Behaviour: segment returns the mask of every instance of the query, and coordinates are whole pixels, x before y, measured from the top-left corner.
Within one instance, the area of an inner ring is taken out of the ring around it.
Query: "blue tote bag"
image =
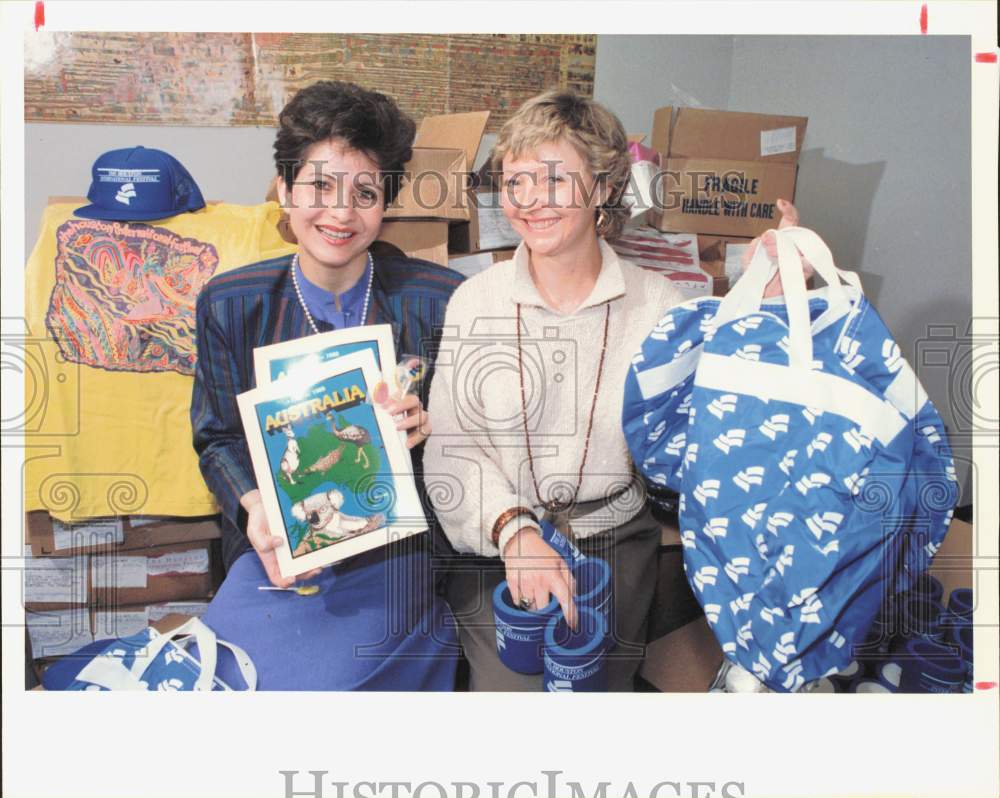
[[[791,691],[850,665],[853,647],[862,642],[884,597],[906,589],[929,564],[947,530],[959,490],[942,421],[879,315],[863,295],[857,275],[837,269],[827,246],[811,231],[798,227],[775,231],[784,298],[776,301],[761,300],[775,270],[761,245],[744,276],[724,299],[704,298],[676,306],[664,316],[636,354],[626,383],[623,426],[634,460],[649,485],[679,492],[679,516],[687,577],[726,656],[776,691]],[[807,293],[799,253],[809,259],[827,286]]]
[[[257,682],[255,667],[243,649],[217,637],[213,631],[198,618],[191,618],[177,629],[161,634],[151,626],[129,637],[98,641],[55,663],[43,673],[42,684],[48,690],[93,691],[202,691],[255,690]],[[222,650],[233,658],[242,680],[241,684],[229,685],[216,676],[216,667]]]

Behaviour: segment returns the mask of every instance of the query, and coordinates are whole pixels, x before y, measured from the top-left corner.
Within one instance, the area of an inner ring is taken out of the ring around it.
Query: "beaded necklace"
[[[313,332],[317,334],[320,332],[306,304],[297,279],[297,272],[299,268],[299,257],[297,252],[292,258],[291,270],[293,286],[300,305]],[[366,324],[372,291],[374,270],[371,252],[367,252],[367,266],[369,273],[369,277],[365,295],[360,323],[362,325]]]

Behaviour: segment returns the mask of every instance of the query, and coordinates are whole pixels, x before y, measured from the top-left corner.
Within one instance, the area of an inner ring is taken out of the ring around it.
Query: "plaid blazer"
[[[240,496],[257,487],[235,396],[254,387],[253,348],[299,338],[312,333],[290,278],[291,255],[238,268],[213,278],[199,294],[196,309],[197,357],[191,406],[194,450],[198,453],[201,473],[220,506],[223,527],[222,550],[226,570],[250,545],[245,533],[245,514],[239,502]],[[419,354],[433,363],[448,300],[464,277],[455,271],[421,260],[393,256],[375,257],[369,324],[390,324],[397,353]],[[419,492],[433,529],[436,525],[422,485],[422,446],[412,451]],[[433,369],[420,387],[425,407]],[[333,329],[327,322],[316,320],[320,332]]]

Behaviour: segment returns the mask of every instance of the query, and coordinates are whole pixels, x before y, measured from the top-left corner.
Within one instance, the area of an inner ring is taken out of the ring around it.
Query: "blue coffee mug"
[[[899,691],[909,693],[952,693],[961,692],[966,681],[967,669],[961,659],[950,648],[915,637],[907,642],[899,662],[901,669]]]
[[[944,638],[944,632],[941,626],[940,619],[944,609],[941,604],[918,595],[911,595],[902,605],[901,619],[902,631],[912,638],[917,639],[922,639],[933,642],[941,642]],[[896,647],[900,651],[906,644],[906,640],[900,640]]]
[[[959,649],[960,657],[966,668],[966,679],[963,687],[963,691],[968,693],[973,691],[973,626],[970,624],[965,624],[951,629],[951,640]]]
[[[599,692],[607,690],[607,669],[605,655],[609,635],[607,619],[590,608],[578,606],[578,626],[576,630],[571,629],[562,615],[552,618],[545,629],[544,666],[543,686],[547,692]]]
[[[547,606],[538,611],[528,611],[514,605],[507,582],[503,580],[493,591],[493,602],[498,656],[505,666],[516,672],[524,674],[537,674],[543,672],[542,651],[546,626],[553,618],[563,616],[558,602],[554,597]]]
[[[909,596],[921,596],[932,602],[940,602],[943,595],[943,587],[940,581],[933,576],[926,572],[922,572],[915,580],[913,585],[908,592]]]
[[[955,615],[971,623],[973,610],[973,593],[971,589],[965,588],[960,588],[952,591],[949,598],[948,605],[948,610]]]
[[[596,611],[606,619],[610,618],[612,597],[611,590],[611,569],[607,562],[599,558],[589,557],[581,560],[572,567],[572,573],[575,583],[574,602],[578,608],[582,606]]]

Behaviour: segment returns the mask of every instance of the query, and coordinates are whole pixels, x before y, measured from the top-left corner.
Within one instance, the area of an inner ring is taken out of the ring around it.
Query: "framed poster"
[[[323,566],[428,529],[413,478],[411,459],[390,415],[369,398],[381,377],[372,348],[366,348],[311,367],[307,375],[287,376],[239,395],[238,402],[255,473],[272,533],[286,542],[276,550],[280,571],[285,578]],[[300,340],[316,342],[318,335]]]
[[[254,364],[257,387],[285,377],[297,377],[314,372],[319,366],[351,353],[370,349],[375,355],[377,369],[384,372],[397,363],[390,324],[363,325],[321,333],[254,349]]]

